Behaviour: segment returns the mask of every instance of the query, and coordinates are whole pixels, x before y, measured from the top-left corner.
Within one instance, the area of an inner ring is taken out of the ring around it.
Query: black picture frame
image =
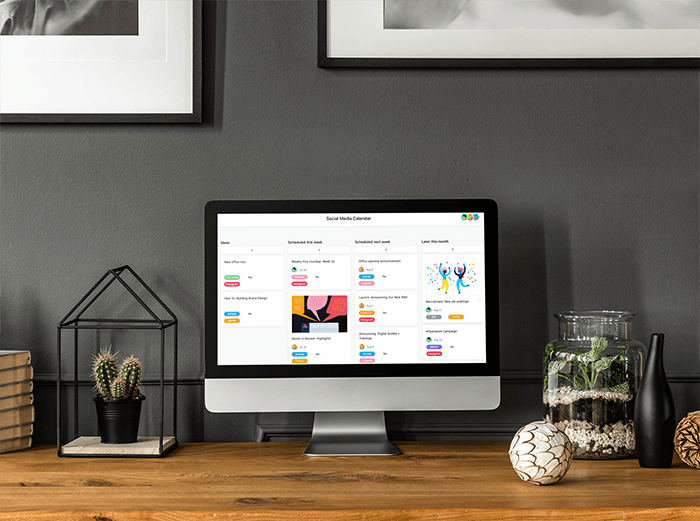
[[[700,57],[661,57],[619,58],[615,57],[605,58],[460,58],[398,58],[336,57],[329,56],[328,47],[329,28],[328,23],[328,0],[318,0],[318,56],[317,67],[322,68],[696,68],[700,67]]]
[[[192,40],[192,111],[179,113],[0,113],[0,124],[15,124],[36,123],[40,124],[59,123],[135,123],[163,123],[168,124],[177,123],[202,124],[202,0],[192,0],[193,17]]]

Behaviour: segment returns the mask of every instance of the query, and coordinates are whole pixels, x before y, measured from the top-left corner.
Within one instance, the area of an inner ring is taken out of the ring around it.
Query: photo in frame
[[[201,0],[0,0],[0,123],[202,123],[201,19]]]
[[[698,67],[700,63],[700,0],[323,0],[318,0],[318,67]]]

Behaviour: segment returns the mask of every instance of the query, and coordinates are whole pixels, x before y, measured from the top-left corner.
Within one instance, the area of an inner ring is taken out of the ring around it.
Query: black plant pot
[[[137,439],[141,408],[141,404],[145,399],[144,395],[139,394],[136,398],[124,400],[105,400],[101,395],[94,398],[96,406],[99,430],[102,443],[112,444],[135,443]]]

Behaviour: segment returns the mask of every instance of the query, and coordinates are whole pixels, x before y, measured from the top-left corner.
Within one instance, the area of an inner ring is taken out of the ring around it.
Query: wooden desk
[[[183,519],[264,520],[291,518],[297,520],[478,520],[544,519],[597,521],[620,520],[700,519],[700,471],[689,468],[676,459],[671,469],[640,469],[636,460],[602,461],[574,461],[569,473],[559,484],[539,487],[522,482],[512,469],[507,453],[508,442],[400,442],[401,457],[310,458],[302,455],[304,443],[183,444],[165,459],[85,459],[57,458],[55,447],[45,446],[21,452],[0,455],[0,520],[76,521],[173,520]]]

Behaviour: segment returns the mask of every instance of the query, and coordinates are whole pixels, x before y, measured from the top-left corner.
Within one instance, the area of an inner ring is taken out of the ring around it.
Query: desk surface
[[[309,458],[303,455],[304,443],[234,443],[226,444],[186,443],[164,459],[57,458],[55,447],[43,446],[24,451],[0,455],[0,520],[72,521],[101,519],[107,521],[141,520],[210,519],[264,519],[365,520],[543,519],[548,516],[570,520],[619,520],[700,519],[700,472],[676,460],[671,469],[641,469],[636,460],[598,461],[575,460],[566,477],[558,485],[536,486],[522,482],[513,471],[507,454],[508,442],[398,442],[403,455],[392,457]]]

